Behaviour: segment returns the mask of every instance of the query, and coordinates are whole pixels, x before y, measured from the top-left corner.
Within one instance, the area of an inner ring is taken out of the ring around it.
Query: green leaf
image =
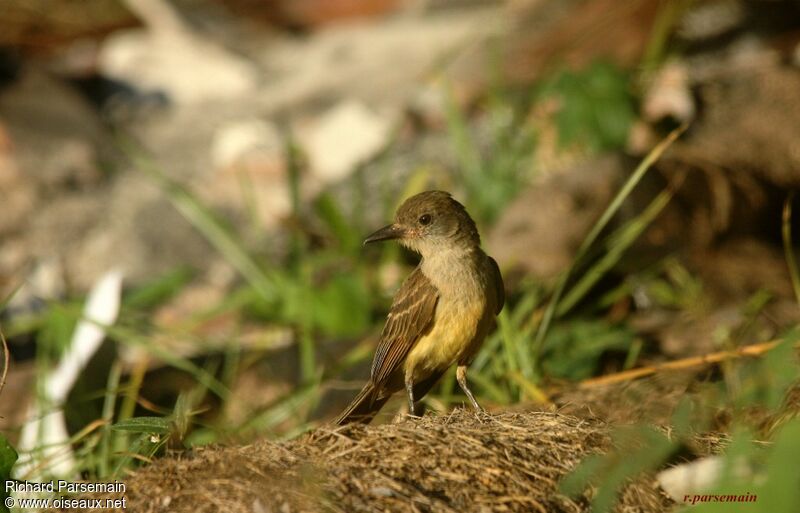
[[[633,99],[628,90],[629,77],[621,70],[609,63],[598,61],[588,68],[580,71],[563,71],[540,86],[540,99],[558,98],[560,107],[556,119],[560,143],[566,146],[577,144],[596,151],[620,148],[625,144],[630,127],[635,119],[635,112]]]
[[[542,368],[549,375],[574,380],[579,380],[587,378],[595,374],[601,354],[611,350],[627,351],[630,347],[634,340],[634,335],[627,327],[609,325],[605,320],[577,320],[572,322],[554,327],[546,339],[543,348]]]
[[[112,429],[120,431],[124,431],[147,434],[166,434],[170,433],[170,425],[169,421],[161,417],[135,417],[121,421],[112,425]]]
[[[333,277],[326,283],[320,291],[312,296],[314,324],[324,333],[334,336],[353,336],[362,333],[367,329],[370,319],[370,305],[368,289],[364,280],[359,273],[344,273]]]
[[[0,434],[0,478],[5,480],[9,479],[12,467],[18,459],[18,455],[16,451],[2,434]]]
[[[18,458],[18,455],[16,451],[2,434],[0,434],[0,479],[5,483],[11,479],[11,470]],[[5,490],[5,486],[3,486],[0,496],[3,500],[0,506],[0,513],[6,513],[10,510],[5,506],[5,500],[8,496]]]
[[[321,220],[325,222],[332,234],[343,249],[348,252],[352,252],[360,248],[360,234],[355,231],[347,221],[342,213],[340,208],[331,195],[327,193],[323,193],[316,202],[315,209]]]
[[[46,311],[42,319],[41,327],[37,335],[37,345],[46,357],[50,357],[57,360],[69,344],[73,332],[80,316],[79,310],[73,310],[67,305],[52,303]]]
[[[780,513],[789,513],[796,512],[800,506],[800,475],[797,471],[797,458],[800,453],[800,419],[795,419],[781,429],[767,459],[767,469],[768,479],[764,486],[759,490],[758,501],[760,510],[765,512]]]

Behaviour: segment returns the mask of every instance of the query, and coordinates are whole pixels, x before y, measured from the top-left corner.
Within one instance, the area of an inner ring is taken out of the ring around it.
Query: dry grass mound
[[[199,449],[193,453],[161,459],[135,473],[126,482],[127,509],[139,512],[242,512],[347,511],[437,512],[498,511],[582,512],[590,510],[588,497],[569,498],[558,491],[558,482],[587,455],[607,449],[610,443],[606,424],[555,413],[540,412],[483,414],[458,409],[448,416],[428,416],[380,426],[347,426],[340,428],[322,428],[297,439],[282,443],[261,442],[241,447]],[[618,511],[663,512],[670,503],[652,483],[639,481],[622,492]]]

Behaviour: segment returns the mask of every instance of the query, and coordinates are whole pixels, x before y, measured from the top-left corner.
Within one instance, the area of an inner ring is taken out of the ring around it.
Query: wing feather
[[[376,387],[382,386],[399,367],[419,339],[430,330],[439,296],[438,290],[417,267],[406,280],[395,297],[382,332],[371,370],[371,378]]]
[[[489,257],[490,266],[491,266],[493,274],[493,283],[495,290],[496,297],[495,310],[495,315],[499,314],[503,307],[505,302],[505,289],[503,279],[497,262],[491,257]]]

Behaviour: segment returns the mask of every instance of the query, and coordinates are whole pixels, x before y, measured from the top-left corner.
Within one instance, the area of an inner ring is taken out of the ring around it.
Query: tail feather
[[[343,412],[338,416],[334,422],[337,426],[356,422],[365,424],[369,423],[387,401],[390,396],[378,397],[378,392],[372,383],[368,382]]]

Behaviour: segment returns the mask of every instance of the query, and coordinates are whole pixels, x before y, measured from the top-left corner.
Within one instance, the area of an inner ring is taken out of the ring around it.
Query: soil
[[[671,416],[682,400],[692,401],[694,414],[706,419],[706,431],[680,438],[676,456],[681,461],[720,453],[729,442],[726,433],[734,416],[746,421],[759,436],[768,437],[777,425],[800,413],[800,382],[788,389],[783,405],[775,412],[756,407],[734,412],[713,399],[716,388],[713,367],[659,374],[644,379],[601,386],[573,387],[552,396],[552,406],[527,406],[528,410],[480,413],[460,408],[446,415],[430,413],[421,418],[399,417],[393,423],[377,425],[323,426],[295,439],[282,442],[264,440],[248,445],[226,447],[209,446],[156,459],[125,479],[125,494],[95,494],[92,498],[126,498],[126,510],[146,513],[167,512],[282,512],[482,512],[487,511],[567,513],[589,512],[596,489],[591,486],[575,497],[563,493],[560,483],[587,456],[613,451],[621,429],[633,424],[654,426],[672,439]],[[653,474],[644,474],[628,481],[618,494],[616,512],[666,512],[676,505],[657,484]]]
[[[583,457],[609,447],[609,427],[605,423],[551,412],[480,414],[460,409],[447,416],[428,415],[420,419],[406,418],[397,423],[374,426],[351,425],[340,428],[321,428],[295,440],[283,443],[263,441],[242,447],[202,448],[188,454],[164,458],[140,470],[126,481],[127,509],[141,512],[366,511],[419,512],[496,511],[589,512],[589,492],[574,498],[559,492],[558,481],[573,470]],[[671,502],[649,479],[632,483],[623,491],[618,511],[665,511]]]

